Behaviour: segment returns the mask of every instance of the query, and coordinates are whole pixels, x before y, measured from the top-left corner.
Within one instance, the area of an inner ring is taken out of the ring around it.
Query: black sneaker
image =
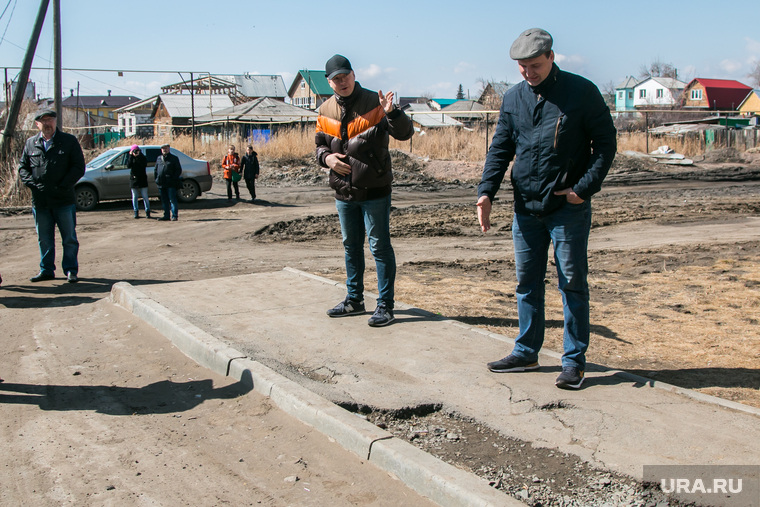
[[[488,369],[493,372],[499,373],[514,372],[520,372],[539,369],[539,364],[537,361],[533,361],[522,359],[510,354],[504,358],[487,364]]]
[[[56,279],[55,278],[54,274],[49,273],[42,271],[41,270],[38,274],[30,278],[31,283],[32,282],[37,282]]]
[[[360,315],[365,313],[365,306],[363,301],[356,301],[346,298],[345,300],[326,312],[329,317],[341,317],[355,315]]]
[[[392,310],[388,309],[384,304],[378,304],[374,313],[372,317],[368,321],[368,325],[372,327],[380,327],[385,326],[395,321],[395,318]]]
[[[67,275],[67,279],[68,283],[77,283],[78,281],[78,277],[76,273],[70,272]]]
[[[574,367],[563,366],[562,371],[555,381],[556,386],[562,389],[579,389],[584,381],[584,371]]]

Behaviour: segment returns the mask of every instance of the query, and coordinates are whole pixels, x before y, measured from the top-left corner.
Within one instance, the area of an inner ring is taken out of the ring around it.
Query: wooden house
[[[750,92],[740,104],[737,111],[744,116],[760,115],[760,89],[755,89]]]
[[[741,102],[745,99],[752,88],[737,81],[733,80],[715,79],[695,78],[688,84],[684,90],[683,99],[683,108],[710,110],[736,110]]]
[[[292,105],[315,111],[319,106],[333,95],[333,91],[328,82],[324,70],[300,70],[296,76],[288,91],[288,95]]]

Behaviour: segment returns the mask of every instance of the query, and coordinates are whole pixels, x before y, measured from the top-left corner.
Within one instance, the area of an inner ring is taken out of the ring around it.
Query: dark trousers
[[[245,179],[246,186],[251,196],[252,201],[256,198],[255,179]]]
[[[237,181],[233,181],[230,179],[225,179],[226,183],[227,193],[228,199],[232,199],[232,187],[234,186],[235,193],[237,198],[238,198],[239,200],[240,196],[239,186]]]

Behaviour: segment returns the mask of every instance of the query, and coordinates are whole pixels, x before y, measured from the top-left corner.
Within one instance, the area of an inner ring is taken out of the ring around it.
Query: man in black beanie
[[[409,140],[414,133],[411,121],[393,102],[393,93],[373,92],[360,87],[348,58],[336,54],[326,62],[326,77],[335,94],[320,107],[316,130],[316,157],[319,164],[329,170],[329,185],[334,190],[341,227],[347,275],[347,295],[344,301],[326,312],[329,317],[337,317],[364,314],[364,237],[368,238],[370,250],[376,262],[379,295],[375,312],[367,323],[373,327],[385,326],[394,321],[394,290],[396,270],[395,256],[391,243],[389,226],[392,184],[391,158],[388,148],[390,135],[399,140]]]

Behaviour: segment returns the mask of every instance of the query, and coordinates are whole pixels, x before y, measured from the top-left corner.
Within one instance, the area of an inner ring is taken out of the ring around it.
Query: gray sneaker
[[[565,389],[579,389],[581,386],[585,378],[584,371],[575,367],[563,366],[562,371],[554,383],[558,388]]]
[[[352,300],[347,297],[345,300],[326,312],[329,317],[341,317],[355,315],[360,315],[366,313],[364,302],[362,301],[356,301]]]
[[[533,361],[522,359],[511,354],[497,361],[487,363],[487,366],[490,371],[498,373],[517,372],[522,372],[531,370],[535,370],[539,368],[539,364],[537,361]]]
[[[395,321],[395,318],[392,310],[388,309],[383,303],[377,305],[376,309],[372,317],[368,321],[368,325],[372,327],[380,327],[385,326]]]

